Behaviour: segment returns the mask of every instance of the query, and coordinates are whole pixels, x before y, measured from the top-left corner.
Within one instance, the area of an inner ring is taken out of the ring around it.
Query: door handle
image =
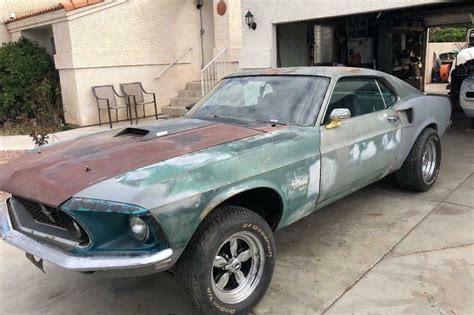
[[[396,116],[388,116],[387,119],[389,121],[396,122],[398,121],[398,117]]]

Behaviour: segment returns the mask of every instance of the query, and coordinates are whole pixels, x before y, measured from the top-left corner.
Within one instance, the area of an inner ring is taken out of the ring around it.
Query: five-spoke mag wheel
[[[215,257],[211,274],[213,290],[217,297],[224,302],[230,304],[238,303],[248,297],[254,290],[258,284],[262,275],[265,257],[263,247],[259,239],[253,234],[245,231],[241,231],[234,234],[223,242]]]
[[[224,205],[214,210],[206,217],[194,235],[177,263],[176,276],[179,291],[183,296],[198,312],[206,314],[247,314],[262,298],[270,283],[275,265],[275,246],[272,231],[267,222],[258,214],[250,209],[232,205]]]

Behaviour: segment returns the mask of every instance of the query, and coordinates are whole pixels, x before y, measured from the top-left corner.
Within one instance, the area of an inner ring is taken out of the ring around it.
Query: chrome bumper
[[[173,257],[173,249],[166,249],[159,252],[147,255],[104,255],[82,256],[74,255],[45,243],[34,239],[13,229],[9,215],[6,203],[2,202],[0,205],[0,236],[5,242],[18,248],[32,255],[43,259],[66,269],[78,271],[101,271],[121,269],[140,268],[151,267],[156,271],[166,270],[169,267]]]

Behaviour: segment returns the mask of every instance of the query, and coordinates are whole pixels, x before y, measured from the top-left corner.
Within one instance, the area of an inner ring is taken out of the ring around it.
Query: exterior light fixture
[[[204,4],[204,0],[196,0],[196,6],[199,11],[203,6]]]
[[[248,11],[245,16],[245,21],[249,28],[250,29],[254,30],[256,29],[257,25],[254,21],[254,17],[252,13],[249,11]]]

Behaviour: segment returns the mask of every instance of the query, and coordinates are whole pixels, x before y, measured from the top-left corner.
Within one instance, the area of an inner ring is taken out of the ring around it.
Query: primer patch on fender
[[[310,166],[309,171],[309,182],[307,194],[308,197],[314,196],[318,194],[320,189],[321,171],[320,160],[317,160],[314,164]]]
[[[370,141],[362,151],[360,155],[360,159],[363,161],[367,160],[371,158],[376,155],[377,148],[374,142],[375,141]]]
[[[335,184],[338,166],[336,161],[328,158],[324,156],[321,160],[321,167],[322,171],[321,176],[321,190],[325,192],[330,190],[331,187]]]

